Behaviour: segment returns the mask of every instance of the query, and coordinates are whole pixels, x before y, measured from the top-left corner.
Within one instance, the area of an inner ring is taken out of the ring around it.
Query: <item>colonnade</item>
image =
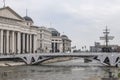
[[[35,41],[36,43],[35,38],[35,34],[21,33],[23,32],[14,31],[4,30],[0,30],[0,54],[16,54],[31,53],[35,53]]]
[[[58,52],[62,52],[62,47],[61,49],[62,43],[54,42],[52,42],[52,51],[53,53]]]

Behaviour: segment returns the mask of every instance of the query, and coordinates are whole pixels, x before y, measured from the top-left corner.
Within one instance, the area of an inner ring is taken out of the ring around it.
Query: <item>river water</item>
[[[28,66],[22,66],[6,67],[0,67],[0,80],[101,80],[102,77],[107,77],[108,75],[108,70],[110,69],[113,73],[113,74],[116,78],[117,74],[118,76],[119,70],[118,68],[112,68],[96,66],[90,65],[86,66],[85,64],[85,66],[78,64],[79,60],[76,60],[72,61],[68,61],[60,63],[61,62],[48,65],[44,65]],[[71,65],[68,64],[71,63]]]

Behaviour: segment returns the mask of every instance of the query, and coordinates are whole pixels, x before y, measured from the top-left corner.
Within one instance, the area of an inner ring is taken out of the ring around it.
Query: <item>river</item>
[[[88,63],[90,65],[86,66],[88,65],[81,66],[79,63],[78,65],[79,61],[80,60],[73,60],[75,61],[71,60],[73,61],[69,61],[63,62],[55,63],[48,65],[43,65],[27,66],[22,66],[6,67],[0,67],[0,80],[101,80],[102,77],[104,77],[108,76],[108,71],[109,69],[114,73],[112,74],[116,77],[118,75],[119,69],[117,68],[111,68],[100,66],[102,67],[98,66],[95,66],[91,65]],[[71,62],[71,66],[70,64]]]

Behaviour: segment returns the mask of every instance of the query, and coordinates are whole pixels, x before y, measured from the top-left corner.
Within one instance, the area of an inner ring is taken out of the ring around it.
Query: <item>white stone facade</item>
[[[71,48],[71,41],[66,42],[64,43],[62,37],[61,37],[59,32],[57,32],[54,28],[53,31],[49,31],[51,30],[43,26],[39,27],[40,26],[34,26],[33,24],[33,20],[29,17],[27,15],[24,17],[22,17],[19,15],[14,11],[11,8],[7,7],[3,7],[5,8],[0,8],[0,52],[1,56],[3,53],[4,55],[11,54],[16,54],[33,53],[40,53],[45,52],[43,53],[54,52],[62,52],[64,51],[63,47],[67,50]],[[64,47],[63,42],[65,45]]]
[[[35,53],[36,49],[36,40],[35,42],[36,38],[36,30],[35,30],[30,26],[26,25],[26,21],[20,16],[10,8],[8,7],[3,7],[5,8],[1,8],[0,11],[0,54],[13,54],[17,53],[15,54],[26,53]]]
[[[52,36],[52,45],[51,43],[52,51],[50,51],[54,53],[57,52],[63,52],[63,51],[62,38],[59,36]]]
[[[62,35],[61,37],[62,39],[63,51],[64,52],[71,52],[71,41],[66,35]]]
[[[45,27],[43,26],[38,28],[37,42],[38,43],[37,47],[37,49],[38,47],[37,52],[43,53],[41,52],[46,52],[46,53],[50,52],[51,48],[51,39],[52,35],[51,32]]]
[[[71,40],[65,35],[60,36],[60,34],[57,30],[53,28],[49,28],[50,32],[51,30],[52,36],[52,41],[51,48],[52,48],[51,52],[55,53],[56,52],[71,52]]]

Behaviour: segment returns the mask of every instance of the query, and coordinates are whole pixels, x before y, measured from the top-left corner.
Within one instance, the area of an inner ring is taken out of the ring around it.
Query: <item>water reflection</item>
[[[112,76],[117,77],[118,75],[119,69],[115,68],[101,67],[91,67],[93,66],[83,67],[78,66],[74,67],[76,66],[72,67],[74,66],[70,67],[72,66],[67,67],[59,66],[60,67],[56,66],[58,67],[52,66],[45,66],[39,65],[41,66],[25,66],[9,67],[1,67],[0,70],[0,80],[100,80],[100,78],[107,77],[110,75],[108,73],[110,69],[112,73]]]

